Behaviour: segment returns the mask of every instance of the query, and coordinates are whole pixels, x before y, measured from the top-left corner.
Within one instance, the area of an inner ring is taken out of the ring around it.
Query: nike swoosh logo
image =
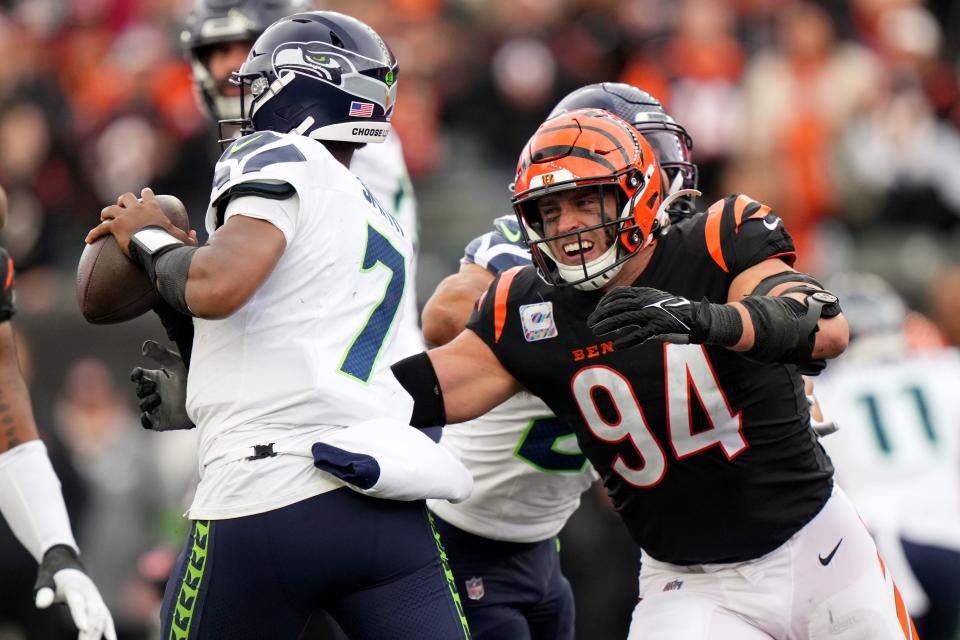
[[[780,218],[776,218],[772,223],[767,222],[764,218],[763,223],[768,230],[773,231],[781,221]]]
[[[669,308],[677,308],[689,304],[689,301],[683,298],[677,297],[670,298],[654,303],[646,305],[644,308],[659,308],[675,320],[684,328],[689,330],[690,327],[680,318],[669,310]]]
[[[504,223],[497,224],[498,228],[509,242],[514,243],[518,242],[522,238],[522,234],[518,231],[513,231]]]
[[[231,151],[231,155],[236,152],[254,142],[262,137],[262,133],[245,140],[241,141],[235,144]]]
[[[831,562],[834,556],[837,552],[840,546],[843,541],[843,537],[840,540],[830,553],[825,558],[818,555],[818,558],[822,566],[827,566]]]

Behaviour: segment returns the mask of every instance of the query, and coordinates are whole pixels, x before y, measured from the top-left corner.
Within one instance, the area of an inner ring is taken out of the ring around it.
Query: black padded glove
[[[736,309],[728,306],[707,301],[697,302],[649,287],[621,287],[608,292],[587,319],[587,324],[598,337],[609,339],[609,334],[615,333],[614,344],[620,348],[626,348],[640,344],[651,338],[658,338],[664,341],[679,344],[700,344],[705,343],[729,346],[736,344],[742,335],[742,322]]]
[[[194,424],[187,415],[185,406],[186,398],[187,370],[180,355],[149,339],[143,343],[142,353],[159,364],[161,369],[146,369],[138,367],[131,372],[131,380],[137,383],[136,391],[141,411],[141,423],[144,428],[156,431],[183,430],[194,428]]]

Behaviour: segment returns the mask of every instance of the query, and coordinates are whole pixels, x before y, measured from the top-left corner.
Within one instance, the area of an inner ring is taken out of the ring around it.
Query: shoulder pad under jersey
[[[516,217],[512,215],[506,215],[494,219],[493,230],[473,239],[466,247],[464,255],[461,259],[461,264],[476,264],[486,269],[495,275],[510,268],[530,264],[530,252],[522,237]]]
[[[211,200],[214,200],[230,186],[242,182],[254,182],[264,180],[274,180],[291,183],[295,187],[304,179],[308,162],[320,158],[322,154],[330,154],[324,147],[301,136],[264,131],[248,135],[238,139],[225,149],[215,167]]]
[[[239,138],[224,150],[216,165],[207,215],[208,229],[217,227],[216,216],[232,195],[261,195],[268,198],[279,198],[290,197],[295,192],[303,192],[306,186],[317,179],[323,173],[317,170],[317,164],[329,160],[329,152],[321,144],[294,134],[280,134],[268,131],[262,131]]]

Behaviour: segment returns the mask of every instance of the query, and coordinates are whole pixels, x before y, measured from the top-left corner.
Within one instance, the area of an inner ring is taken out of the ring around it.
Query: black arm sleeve
[[[160,302],[154,309],[162,324],[169,340],[175,343],[186,368],[189,370],[194,333],[193,318],[175,310],[161,298]]]
[[[441,388],[434,368],[426,352],[422,352],[394,363],[391,367],[395,377],[414,400],[414,406],[409,425],[419,428],[442,426],[446,424],[445,408]]]

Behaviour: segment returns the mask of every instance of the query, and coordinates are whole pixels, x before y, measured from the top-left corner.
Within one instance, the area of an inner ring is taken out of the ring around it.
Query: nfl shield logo
[[[519,309],[525,341],[529,342],[538,341],[558,336],[557,328],[553,317],[552,302],[541,302],[521,306]]]
[[[479,600],[483,598],[485,594],[482,578],[478,577],[473,577],[465,581],[467,597],[472,600]]]

